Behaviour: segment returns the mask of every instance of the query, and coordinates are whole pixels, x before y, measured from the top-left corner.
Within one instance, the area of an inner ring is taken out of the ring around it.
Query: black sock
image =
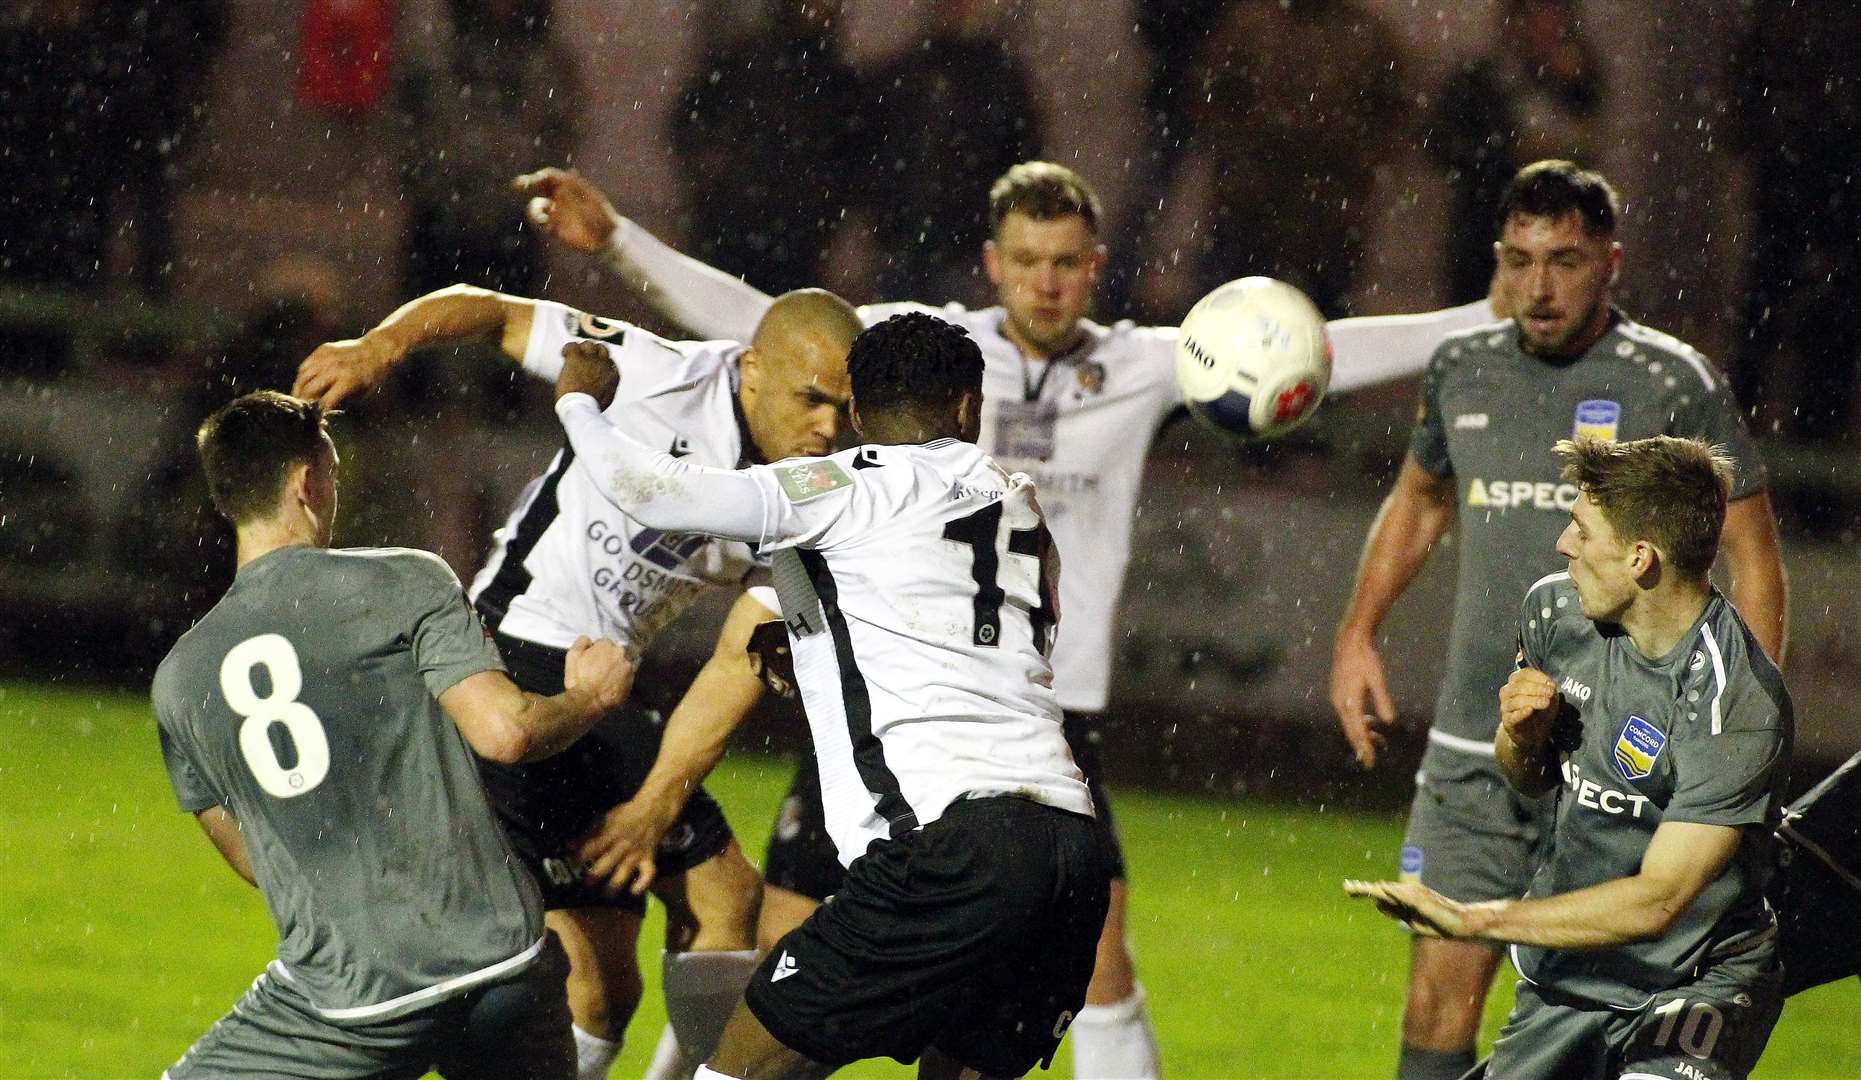
[[[1412,1047],[1405,1044],[1401,1048],[1398,1067],[1397,1080],[1458,1080],[1477,1063],[1473,1049],[1454,1051],[1438,1051]]]

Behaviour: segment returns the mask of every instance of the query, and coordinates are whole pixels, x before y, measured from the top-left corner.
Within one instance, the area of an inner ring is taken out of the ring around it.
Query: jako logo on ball
[[[1284,282],[1253,276],[1222,285],[1196,304],[1182,324],[1176,352],[1176,378],[1191,413],[1208,426],[1237,437],[1263,439],[1285,434],[1309,418],[1328,390],[1332,358],[1322,315],[1304,294]]]

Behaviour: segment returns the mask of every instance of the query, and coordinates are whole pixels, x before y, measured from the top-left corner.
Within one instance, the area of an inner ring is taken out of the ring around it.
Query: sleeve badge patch
[[[818,460],[794,465],[777,467],[775,471],[780,486],[792,502],[803,502],[853,484],[853,478],[832,460]]]

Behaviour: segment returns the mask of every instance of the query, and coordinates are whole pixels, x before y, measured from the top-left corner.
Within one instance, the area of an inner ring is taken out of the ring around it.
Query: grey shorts
[[[415,1080],[432,1069],[450,1080],[517,1078],[524,1080],[571,1080],[576,1074],[576,1057],[565,991],[568,963],[561,946],[552,932],[540,956],[520,973],[469,990],[406,1015],[375,1023],[337,1025],[319,1015],[289,983],[268,973],[260,976],[249,991],[162,1076],[167,1080],[324,1078],[380,1080]]]
[[[1553,797],[1534,799],[1521,796],[1508,785],[1494,759],[1431,743],[1423,760],[1399,859],[1399,871],[1403,880],[1417,880],[1446,896],[1466,903],[1524,896],[1552,826]]]
[[[1783,1006],[1782,971],[1769,950],[1767,963],[1730,962],[1714,968],[1689,984],[1656,994],[1640,1011],[1626,1012],[1558,996],[1521,980],[1515,1007],[1496,1042],[1484,1077],[1493,1080],[1743,1080],[1758,1061]]]

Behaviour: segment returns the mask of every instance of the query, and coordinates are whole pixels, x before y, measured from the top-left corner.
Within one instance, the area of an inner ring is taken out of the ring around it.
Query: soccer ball
[[[1191,414],[1211,428],[1241,438],[1270,439],[1292,431],[1312,415],[1328,390],[1333,362],[1322,315],[1300,289],[1267,277],[1248,277],[1221,285],[1195,304],[1183,321],[1175,351],[1176,378]]]

